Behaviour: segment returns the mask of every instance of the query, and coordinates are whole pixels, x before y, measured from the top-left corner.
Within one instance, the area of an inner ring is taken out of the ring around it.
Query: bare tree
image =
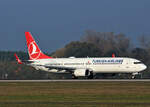
[[[141,46],[143,47],[141,48],[150,48],[150,36],[142,35],[140,37],[139,35],[138,41],[139,41]]]
[[[150,56],[150,36],[146,35],[141,35],[138,39],[142,48],[144,48],[148,53]]]
[[[54,57],[64,57],[65,55],[65,53],[66,49],[64,48],[63,48],[56,50],[56,52],[51,56]]]
[[[114,50],[118,52],[125,53],[123,52],[127,51],[130,46],[130,42],[129,38],[128,38],[123,34],[115,34],[112,32],[98,32],[90,30],[86,31],[84,36],[83,37],[82,39],[81,37],[81,41],[86,42],[92,43],[98,46],[99,48],[103,53],[104,54],[109,53],[107,52],[112,51]]]

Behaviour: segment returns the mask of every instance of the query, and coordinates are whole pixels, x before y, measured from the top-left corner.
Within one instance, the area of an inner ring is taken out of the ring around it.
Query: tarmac
[[[68,79],[64,80],[0,80],[0,83],[5,82],[150,82],[150,79]]]

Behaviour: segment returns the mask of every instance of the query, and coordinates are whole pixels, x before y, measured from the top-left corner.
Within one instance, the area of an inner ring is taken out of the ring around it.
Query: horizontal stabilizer
[[[18,64],[22,64],[22,62],[19,58],[15,52],[14,56],[16,57],[16,62],[17,60]]]

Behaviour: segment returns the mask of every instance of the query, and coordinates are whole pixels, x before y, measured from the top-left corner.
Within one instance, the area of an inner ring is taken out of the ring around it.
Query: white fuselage
[[[142,71],[146,69],[147,68],[146,65],[145,65],[138,60],[131,58],[123,58],[119,57],[113,58],[106,57],[104,58],[57,58],[47,59],[31,60],[29,60],[34,62],[30,64],[37,69],[46,70],[44,71],[53,72],[54,70],[55,69],[50,69],[47,67],[57,67],[69,69],[71,68],[76,69],[87,69],[93,72],[94,73],[133,73]],[[54,71],[60,72],[62,72],[58,70],[56,70]],[[64,71],[63,69],[62,71]]]

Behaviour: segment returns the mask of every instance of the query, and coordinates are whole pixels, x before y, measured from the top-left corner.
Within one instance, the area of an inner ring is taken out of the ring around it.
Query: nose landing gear
[[[131,79],[135,79],[135,77],[141,73],[137,72],[136,73],[132,73],[132,75]]]

